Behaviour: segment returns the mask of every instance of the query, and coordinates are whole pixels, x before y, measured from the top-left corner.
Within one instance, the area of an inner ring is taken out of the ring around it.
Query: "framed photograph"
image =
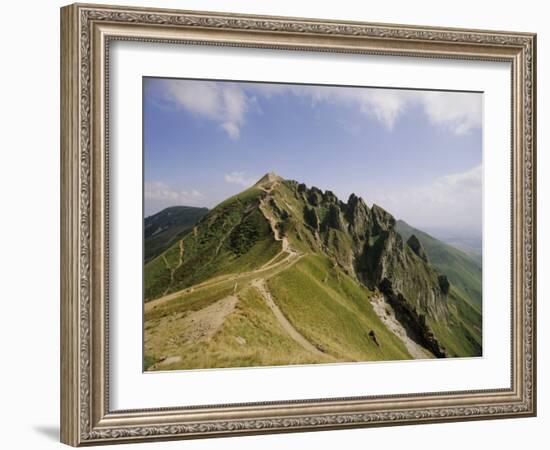
[[[61,341],[61,441],[74,446],[129,442],[532,416],[536,414],[535,263],[536,259],[535,160],[536,35],[529,33],[458,29],[75,4],[61,9],[62,318]]]

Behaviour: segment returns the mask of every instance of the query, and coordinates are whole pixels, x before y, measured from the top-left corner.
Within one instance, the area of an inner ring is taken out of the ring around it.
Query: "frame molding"
[[[534,34],[275,17],[76,4],[61,8],[61,434],[62,442],[75,446],[152,440],[320,430],[327,429],[531,416],[536,415],[536,147],[536,38]],[[108,394],[108,202],[108,73],[109,43],[113,40],[124,40],[368,54],[401,55],[420,57],[507,61],[512,65],[512,383],[511,389],[280,402],[148,410],[110,411]]]

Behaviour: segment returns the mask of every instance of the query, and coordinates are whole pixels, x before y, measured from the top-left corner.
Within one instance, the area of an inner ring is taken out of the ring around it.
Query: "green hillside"
[[[210,211],[190,231],[145,265],[144,366],[146,370],[160,370],[412,359],[481,355],[481,314],[470,293],[432,260],[432,256],[421,238],[404,240],[397,230],[395,218],[379,206],[369,207],[354,194],[345,203],[329,192],[269,173],[249,189],[225,201]],[[456,261],[453,274],[466,270]]]
[[[144,290],[146,302],[150,300],[207,280],[218,275],[250,270],[266,262],[280,250],[280,245],[275,241],[268,223],[258,208],[262,191],[256,188],[252,188],[217,206],[194,227],[193,231],[187,234],[167,250],[146,264],[144,274]]]
[[[464,298],[472,300],[476,308],[480,310],[482,299],[482,270],[480,261],[456,248],[444,243],[421,231],[412,227],[403,221],[399,220],[396,224],[396,229],[406,241],[411,235],[415,235],[421,243],[425,250],[431,263],[442,273],[446,275],[457,290],[459,290]]]
[[[146,263],[163,252],[167,249],[187,232],[208,212],[208,208],[201,208],[185,206],[174,206],[165,209],[144,219],[144,258]]]

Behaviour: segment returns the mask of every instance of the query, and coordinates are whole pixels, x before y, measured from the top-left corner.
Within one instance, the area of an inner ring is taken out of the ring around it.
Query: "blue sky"
[[[283,177],[334,191],[344,202],[352,192],[363,197],[368,204],[376,203],[415,226],[433,229],[438,228],[475,236],[481,235],[482,139],[482,94],[474,93],[380,89],[360,87],[341,87],[144,78],[144,199],[146,216],[172,205],[213,206],[249,186],[267,172],[274,171]]]

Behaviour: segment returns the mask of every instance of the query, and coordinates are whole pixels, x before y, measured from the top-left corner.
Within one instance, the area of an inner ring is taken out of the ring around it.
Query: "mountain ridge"
[[[231,295],[237,299],[237,307],[243,303],[261,300],[279,308],[298,334],[307,339],[330,360],[404,359],[424,354],[437,357],[481,355],[481,317],[478,311],[471,308],[464,296],[425,256],[420,241],[407,243],[396,229],[396,219],[379,205],[368,207],[362,198],[352,193],[344,203],[333,192],[283,178],[270,171],[248,189],[222,202],[203,216],[191,232],[145,266],[146,324],[157,331],[165,317],[178,313],[192,314]],[[225,319],[217,332],[208,340],[185,344],[170,351],[180,351],[182,360],[173,367],[192,367],[197,364],[219,367],[230,364],[219,355],[205,364],[181,353],[182,348],[208,348],[215,354],[228,343],[213,344],[212,340],[226,330],[229,319]],[[146,350],[153,370],[163,366],[156,339],[146,334]],[[320,323],[327,323],[334,331],[341,328],[342,317],[346,318],[347,326],[358,331],[353,337],[343,327],[341,336],[328,337],[319,331]],[[247,324],[259,310],[245,308],[243,313]],[[237,352],[236,362],[244,364],[241,353],[248,349],[231,348],[230,354]],[[300,345],[304,360],[315,359],[311,351]],[[254,364],[265,365],[269,357],[255,355]],[[324,316],[320,311],[339,311],[335,316]],[[278,324],[263,332],[274,336]],[[191,303],[183,300],[197,298],[192,310],[186,310]],[[298,339],[290,340],[283,345],[297,345]],[[161,316],[156,307],[167,313]],[[345,336],[347,347],[341,346]]]
[[[147,262],[160,254],[170,247],[171,245],[193,226],[208,212],[208,208],[187,206],[170,206],[156,213],[144,218],[144,259]]]

